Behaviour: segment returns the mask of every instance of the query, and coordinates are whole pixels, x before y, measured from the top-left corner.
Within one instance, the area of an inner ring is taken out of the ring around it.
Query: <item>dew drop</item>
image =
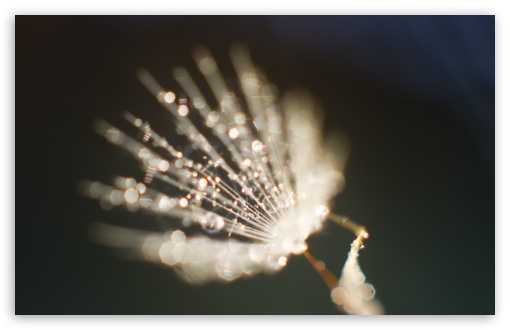
[[[173,255],[174,245],[172,242],[164,242],[160,247],[159,252],[159,256],[161,260],[161,262],[170,266],[174,266],[177,262]]]
[[[206,188],[207,184],[208,184],[207,179],[203,178],[201,178],[198,182],[198,188],[202,190]]]
[[[111,204],[116,206],[122,204],[123,200],[123,195],[121,191],[119,190],[112,190],[109,195],[109,199]]]
[[[150,155],[150,151],[146,148],[141,148],[138,153],[138,157],[141,157],[139,158],[145,159],[149,157]]]
[[[141,206],[145,208],[147,208],[151,206],[152,204],[152,198],[150,196],[144,195],[145,196],[141,196],[139,200]]]
[[[158,165],[158,167],[159,171],[164,172],[168,170],[169,169],[169,165],[170,165],[168,161],[164,160],[161,160]]]
[[[189,111],[189,109],[187,105],[179,105],[177,110],[179,115],[182,117],[184,117],[188,115]]]
[[[210,233],[216,233],[220,231],[224,227],[225,223],[222,217],[214,214],[212,213],[208,213],[201,221],[202,228],[207,232]]]
[[[122,134],[118,129],[114,128],[111,128],[106,131],[106,135],[105,136],[108,141],[115,144],[119,143],[123,140],[122,138]]]
[[[176,244],[180,243],[185,242],[186,238],[186,237],[185,233],[179,230],[173,231],[170,238],[174,244]]]
[[[258,140],[254,140],[251,145],[252,150],[255,152],[260,152],[262,150],[263,146],[262,142]]]
[[[137,190],[133,188],[130,188],[126,190],[124,194],[124,197],[127,203],[131,204],[135,203],[138,199],[139,196]]]
[[[160,211],[166,211],[173,207],[175,207],[176,203],[177,202],[173,199],[171,199],[166,196],[161,196],[158,203],[158,207]]]
[[[239,125],[243,125],[245,122],[246,121],[246,117],[244,113],[243,112],[239,112],[235,114],[234,119],[235,123]]]
[[[323,219],[327,216],[329,212],[329,208],[323,205],[322,205],[318,207],[315,212],[316,216],[317,216],[321,219]]]
[[[185,198],[181,198],[179,201],[179,203],[180,207],[185,208],[188,204],[188,200]]]
[[[136,186],[136,190],[137,190],[139,194],[144,194],[146,190],[146,186],[142,183],[137,183]]]
[[[191,248],[189,244],[183,242],[175,245],[173,251],[173,255],[176,261],[179,262],[183,262],[187,260],[190,254],[191,250]]]
[[[193,100],[193,105],[198,109],[202,109],[204,108],[206,104],[203,98],[199,97],[198,97]]]
[[[230,129],[228,134],[231,139],[237,139],[239,136],[239,131],[236,127]]]
[[[170,91],[168,91],[163,95],[163,99],[165,103],[170,104],[174,102],[176,97],[174,93]]]
[[[212,127],[213,126],[219,121],[220,117],[219,113],[215,111],[212,111],[208,114],[206,124],[208,127]]]

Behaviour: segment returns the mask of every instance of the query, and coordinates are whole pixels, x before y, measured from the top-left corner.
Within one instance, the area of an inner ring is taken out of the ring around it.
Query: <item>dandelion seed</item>
[[[92,198],[100,200],[103,207],[126,206],[130,211],[143,210],[177,220],[175,227],[197,225],[202,228],[203,234],[188,236],[179,229],[159,234],[106,226],[97,235],[103,243],[119,246],[138,246],[147,260],[173,267],[181,278],[190,283],[199,284],[215,280],[228,282],[260,273],[274,273],[285,267],[291,255],[305,254],[331,289],[333,301],[349,313],[365,313],[378,311],[367,307],[375,292],[365,279],[356,261],[361,242],[369,234],[351,221],[337,221],[343,226],[355,232],[358,237],[352,246],[340,281],[308,253],[306,241],[309,236],[321,229],[329,214],[328,202],[343,186],[342,164],[347,151],[332,153],[323,147],[320,123],[313,111],[317,110],[310,95],[301,91],[286,94],[280,103],[277,91],[253,65],[247,50],[241,47],[233,47],[231,54],[233,65],[239,80],[239,92],[229,89],[215,61],[207,49],[199,47],[193,54],[199,71],[203,74],[215,99],[207,101],[196,83],[186,69],[180,67],[174,71],[174,77],[186,97],[175,102],[175,93],[164,89],[146,70],[139,71],[139,78],[144,85],[177,121],[176,131],[185,136],[192,147],[192,152],[180,150],[139,118],[129,113],[124,117],[143,134],[142,141],[138,141],[104,121],[98,121],[94,129],[109,141],[129,151],[139,162],[146,173],[144,182],[137,182],[132,178],[117,178],[115,188],[96,182],[89,184],[85,192]],[[155,181],[173,188],[174,193],[167,195],[156,188]],[[131,241],[115,241],[119,234],[131,237]],[[199,118],[201,123],[194,122],[191,118]]]

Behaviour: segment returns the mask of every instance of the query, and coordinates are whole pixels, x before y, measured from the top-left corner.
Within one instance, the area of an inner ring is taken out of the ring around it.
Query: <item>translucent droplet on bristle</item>
[[[239,112],[234,116],[234,119],[235,123],[239,125],[243,125],[245,123],[246,119],[245,113]]]
[[[322,205],[317,208],[315,213],[316,213],[317,216],[322,219],[327,216],[329,212],[329,208],[326,208],[328,207]]]
[[[174,102],[176,98],[175,94],[173,92],[169,91],[165,93],[163,93],[162,97],[165,103],[170,104]]]
[[[272,256],[268,256],[270,257],[267,257],[264,264],[265,268],[266,271],[270,273],[276,272],[282,269],[283,267],[283,265],[281,263],[280,257]]]
[[[150,152],[147,148],[143,148],[139,150],[138,155],[140,158],[145,159],[149,157],[150,157]]]
[[[193,105],[198,109],[202,109],[204,108],[206,104],[204,99],[199,97],[197,97],[197,98],[193,100]]]
[[[132,188],[130,188],[126,190],[124,194],[124,197],[127,203],[131,204],[135,203],[138,199],[139,195],[136,189]]]
[[[192,220],[190,218],[186,217],[185,216],[182,220],[182,224],[184,227],[188,227],[191,226],[192,222]]]
[[[147,208],[151,206],[152,204],[152,198],[149,196],[144,195],[140,197],[139,201],[141,206],[145,208]]]
[[[137,183],[136,185],[136,189],[139,193],[140,194],[144,194],[146,190],[146,186],[142,183]]]
[[[219,113],[215,111],[212,111],[208,114],[206,124],[208,127],[212,127],[213,126],[218,122],[220,117]]]
[[[266,255],[266,254],[262,248],[258,246],[254,246],[249,248],[249,256],[252,261],[256,263],[259,263],[263,261]]]
[[[173,231],[170,238],[173,243],[176,244],[184,242],[186,240],[186,236],[183,231],[177,230],[175,231]]]
[[[167,265],[172,266],[176,264],[177,262],[173,255],[174,245],[172,242],[166,242],[161,245],[161,246],[159,250],[159,256],[162,262]]]
[[[202,227],[206,232],[211,233],[216,233],[220,231],[224,227],[225,223],[222,217],[214,214],[212,213],[208,213],[200,222]]]
[[[103,186],[101,183],[97,182],[92,182],[94,183],[91,183],[88,189],[88,191],[91,197],[96,199],[100,197],[103,191]]]
[[[179,105],[178,110],[178,114],[182,117],[184,117],[188,115],[189,111],[189,109],[187,105]]]
[[[114,128],[111,128],[106,131],[106,139],[111,142],[114,143],[121,143],[122,137],[122,135],[118,129]]]
[[[251,145],[252,150],[255,152],[260,152],[262,150],[263,146],[262,142],[258,140],[254,140]]]
[[[237,139],[239,136],[239,131],[236,127],[230,129],[228,134],[231,139]]]
[[[109,195],[109,199],[112,205],[118,206],[118,205],[122,204],[123,200],[123,193],[119,190],[112,190]]]
[[[173,249],[173,256],[177,262],[183,262],[187,260],[190,254],[191,250],[191,248],[189,244],[182,242],[183,243],[176,244]]]
[[[273,214],[273,213],[277,212],[278,205],[277,204],[271,197],[264,197],[263,201],[262,201],[261,205],[265,211],[269,214]]]
[[[220,256],[215,268],[218,275],[222,279],[230,282],[238,278],[242,275],[242,270],[239,264],[234,262],[228,257]]]
[[[124,187],[127,188],[134,188],[136,184],[136,180],[132,178],[127,178],[122,182],[124,183]]]

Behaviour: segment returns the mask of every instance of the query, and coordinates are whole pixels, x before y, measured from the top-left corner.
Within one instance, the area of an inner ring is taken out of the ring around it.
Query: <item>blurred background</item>
[[[249,47],[254,61],[282,91],[298,86],[309,90],[321,103],[325,113],[325,132],[344,132],[350,137],[352,149],[345,173],[347,181],[345,191],[334,199],[332,211],[349,216],[368,228],[371,235],[360,255],[361,266],[388,314],[494,314],[495,286],[494,130],[495,116],[495,16],[146,16],[17,16],[15,24],[15,158],[15,254],[15,314],[337,314],[325,285],[303,256],[291,257],[286,268],[275,276],[260,276],[223,285],[215,283],[195,288],[180,281],[171,269],[118,257],[113,250],[93,244],[87,234],[92,222],[141,223],[151,228],[164,220],[142,213],[131,213],[121,208],[106,213],[97,202],[79,194],[78,183],[82,178],[110,183],[115,175],[141,176],[137,162],[93,133],[92,122],[100,117],[114,124],[123,123],[122,112],[126,110],[153,121],[164,113],[135,76],[136,69],[146,67],[167,89],[175,86],[170,74],[178,64],[195,69],[189,50],[199,42],[210,48],[225,76],[234,77],[228,56],[228,47],[239,40]],[[330,223],[324,230],[309,239],[309,251],[339,275],[354,236]]]

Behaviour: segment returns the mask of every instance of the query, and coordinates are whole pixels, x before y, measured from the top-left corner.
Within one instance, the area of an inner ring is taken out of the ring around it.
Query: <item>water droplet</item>
[[[324,219],[329,213],[329,208],[323,205],[322,205],[318,207],[315,212],[316,216],[317,216],[321,219]]]
[[[106,131],[106,135],[105,136],[108,141],[115,144],[123,142],[122,141],[122,134],[118,129],[114,128],[110,128]]]
[[[144,195],[139,198],[140,205],[145,208],[149,208],[152,204],[152,198],[150,196]]]
[[[216,271],[219,277],[227,281],[232,281],[238,278],[242,275],[242,270],[238,262],[234,262],[227,256],[221,256],[217,262],[216,267]]]
[[[149,157],[150,157],[150,151],[146,148],[141,148],[138,153],[138,157],[143,158],[141,159],[145,159]]]
[[[217,69],[217,67],[215,61],[210,57],[206,57],[202,59],[201,59],[198,64],[200,71],[205,75],[211,74],[215,72]]]
[[[164,160],[161,160],[158,165],[158,167],[159,171],[164,172],[168,170],[169,169],[169,165],[170,165],[168,161]]]
[[[258,263],[262,262],[265,258],[266,253],[265,253],[263,248],[260,246],[255,245],[249,248],[249,256],[252,261],[256,263]]]
[[[262,150],[263,146],[262,142],[258,140],[254,140],[251,145],[252,150],[255,152],[260,152]]]
[[[193,105],[198,109],[202,109],[204,108],[206,104],[203,98],[199,97],[198,97],[193,100]]]
[[[185,208],[188,204],[188,200],[185,198],[181,198],[179,201],[179,203],[180,207]]]
[[[174,93],[170,91],[169,91],[165,93],[164,92],[163,98],[164,102],[168,104],[170,104],[174,102],[176,97]]]
[[[88,191],[90,195],[90,197],[95,198],[99,198],[103,192],[104,188],[102,184],[99,182],[94,182],[90,184]]]
[[[228,134],[231,139],[237,139],[239,136],[239,131],[236,127],[230,129]]]
[[[161,260],[162,263],[172,266],[174,266],[177,262],[173,255],[174,245],[172,242],[164,242],[160,247],[159,252],[159,256]]]
[[[138,199],[139,196],[137,190],[133,188],[130,188],[126,190],[124,194],[124,197],[127,203],[131,204],[135,203]]]
[[[111,204],[116,206],[122,204],[123,200],[123,195],[122,191],[118,190],[112,190],[109,195],[109,199]]]
[[[174,244],[176,244],[180,243],[185,242],[186,238],[186,237],[185,233],[179,230],[175,230],[177,231],[173,231],[170,238]]]
[[[203,178],[201,178],[198,182],[198,187],[201,191],[202,190],[206,188],[208,183],[207,179]]]
[[[201,220],[202,229],[203,228],[206,232],[211,233],[216,233],[223,229],[225,224],[225,223],[222,217],[210,212]]]
[[[189,109],[187,105],[179,105],[177,110],[179,115],[182,117],[184,117],[188,115],[189,111]]]
[[[158,203],[158,207],[160,211],[166,211],[175,206],[176,202],[166,196],[161,196]]]
[[[182,242],[183,243],[176,244],[173,249],[173,255],[176,261],[179,262],[183,262],[187,260],[191,253],[191,248],[189,244]]]
[[[239,125],[243,125],[245,122],[246,121],[246,117],[244,113],[243,112],[239,112],[235,114],[234,119],[235,123]]]
[[[146,190],[146,186],[142,183],[137,183],[136,185],[136,189],[139,193],[140,194],[144,194]]]

